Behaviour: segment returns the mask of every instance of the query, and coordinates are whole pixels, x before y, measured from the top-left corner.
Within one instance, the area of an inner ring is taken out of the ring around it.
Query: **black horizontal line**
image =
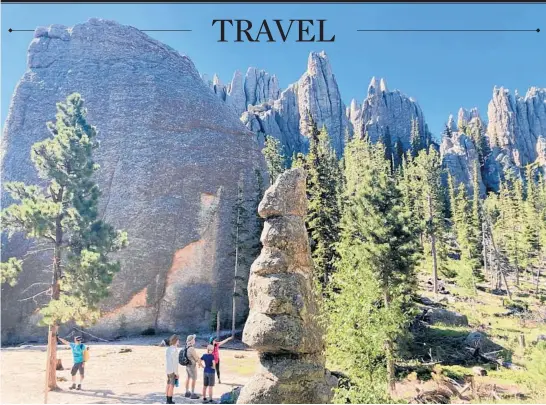
[[[540,29],[485,29],[360,29],[356,31],[363,32],[540,32]]]
[[[178,30],[174,29],[152,29],[150,30],[141,30],[139,31],[148,32],[190,32],[193,30],[185,29]],[[11,29],[11,28],[7,30],[10,32],[33,32],[36,30],[28,29]]]

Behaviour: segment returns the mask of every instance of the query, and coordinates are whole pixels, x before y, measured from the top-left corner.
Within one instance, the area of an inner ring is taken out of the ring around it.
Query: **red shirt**
[[[212,353],[214,357],[214,361],[217,363],[219,360],[219,347],[218,343],[214,343],[213,353],[212,351]]]

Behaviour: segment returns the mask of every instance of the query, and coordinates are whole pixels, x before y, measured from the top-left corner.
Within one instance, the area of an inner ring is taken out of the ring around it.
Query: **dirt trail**
[[[85,369],[85,377],[82,391],[72,391],[68,389],[71,383],[70,368],[72,364],[72,352],[59,345],[58,356],[62,361],[65,370],[57,372],[58,379],[67,380],[58,382],[61,391],[48,393],[48,403],[70,404],[159,403],[165,403],[165,348],[151,345],[147,342],[129,341],[121,342],[97,344],[89,342],[91,357]],[[21,348],[5,348],[1,349],[0,384],[0,403],[43,403],[43,395],[46,353],[44,347],[25,347]],[[245,350],[234,350],[222,347],[220,352],[222,384],[215,383],[213,398],[218,401],[221,395],[237,386],[243,386],[259,367],[257,352]],[[180,365],[179,372],[181,377],[180,386],[175,389],[174,402],[179,403],[202,403],[202,400],[190,400],[184,397],[185,368]],[[202,369],[200,369],[195,391],[201,395],[203,380]],[[204,352],[204,347],[197,347],[199,356]],[[131,349],[131,352],[120,353],[121,349]],[[155,344],[161,339],[156,337]]]

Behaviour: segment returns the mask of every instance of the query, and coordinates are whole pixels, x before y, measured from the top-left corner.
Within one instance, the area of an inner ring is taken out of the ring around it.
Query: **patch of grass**
[[[473,375],[471,367],[465,367],[457,365],[452,366],[437,366],[436,371],[442,375],[457,381],[464,381],[465,376],[469,376]]]

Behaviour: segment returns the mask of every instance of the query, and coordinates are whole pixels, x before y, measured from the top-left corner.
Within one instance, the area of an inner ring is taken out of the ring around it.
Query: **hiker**
[[[81,387],[84,377],[84,351],[88,350],[88,347],[82,343],[82,339],[79,335],[74,337],[74,342],[72,343],[58,336],[56,337],[64,344],[70,346],[72,352],[74,365],[71,370],[72,384],[69,388],[71,390],[76,389],[81,391]],[[76,375],[79,370],[80,377],[80,383],[76,386]]]
[[[196,335],[188,335],[186,341],[186,356],[190,363],[186,367],[186,371],[187,375],[185,387],[186,389],[185,397],[192,399],[198,399],[199,395],[195,393],[195,388],[197,376],[197,367],[201,367],[200,359],[194,347],[195,343]],[[191,382],[191,393],[189,388]]]
[[[207,347],[207,353],[202,355],[201,360],[203,362],[204,366],[203,394],[203,403],[212,402],[213,388],[215,384],[215,370],[216,364],[213,353],[214,349],[213,345],[209,344]],[[207,401],[206,391],[208,386],[209,401]]]
[[[179,342],[179,337],[175,334],[168,339],[168,343],[166,351],[166,372],[167,376],[166,395],[166,404],[175,404],[172,399],[173,395],[174,387],[177,382],[179,377],[178,370],[178,351],[177,347]]]
[[[219,347],[221,346],[227,342],[233,339],[233,336],[231,336],[222,341],[218,342],[216,338],[213,335],[209,340],[209,344],[212,344],[214,348],[212,353],[214,357],[215,364],[216,374],[217,375],[219,384],[221,384],[220,373],[220,368]]]

